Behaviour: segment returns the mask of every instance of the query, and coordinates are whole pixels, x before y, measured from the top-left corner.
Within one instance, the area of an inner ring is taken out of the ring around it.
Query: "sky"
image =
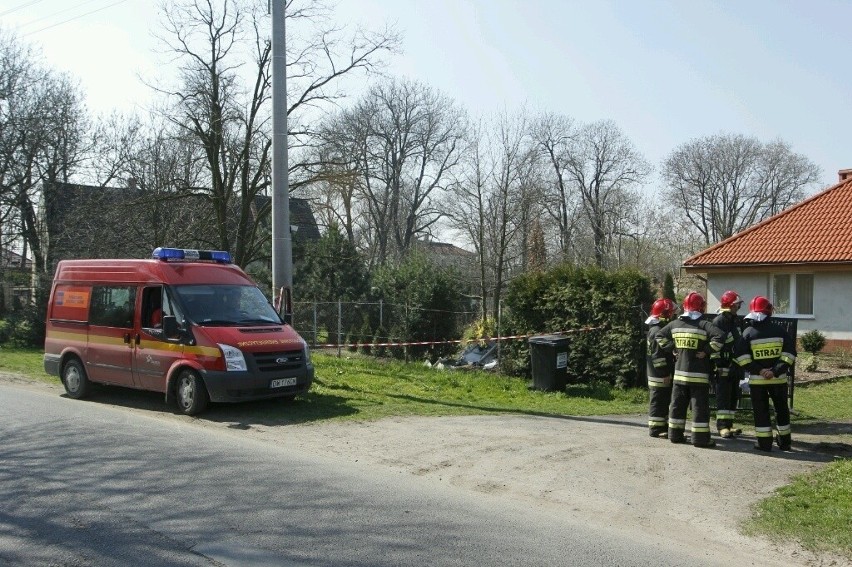
[[[676,147],[693,139],[720,133],[751,135],[766,143],[780,138],[822,168],[821,187],[836,183],[838,170],[851,168],[852,98],[852,34],[847,33],[852,19],[852,1],[846,0],[462,0],[338,0],[334,18],[341,24],[378,28],[393,24],[403,35],[403,53],[390,59],[386,72],[423,82],[451,97],[475,116],[517,110],[546,111],[569,116],[580,122],[612,119],[658,171],[662,162]],[[41,49],[46,63],[79,79],[91,109],[98,112],[144,108],[152,94],[139,77],[149,79],[166,70],[151,33],[157,27],[157,0],[0,0],[0,26]]]

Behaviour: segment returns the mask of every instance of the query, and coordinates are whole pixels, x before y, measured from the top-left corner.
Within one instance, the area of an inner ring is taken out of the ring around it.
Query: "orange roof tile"
[[[687,259],[682,265],[686,268],[744,265],[756,265],[794,263],[852,263],[852,177],[848,177],[837,184],[783,211],[724,240]]]

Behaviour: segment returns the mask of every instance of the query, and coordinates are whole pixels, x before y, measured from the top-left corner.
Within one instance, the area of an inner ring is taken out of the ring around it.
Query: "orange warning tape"
[[[443,344],[466,343],[485,341],[500,341],[531,337],[545,334],[550,335],[562,335],[604,329],[604,325],[593,327],[584,327],[571,330],[548,333],[533,333],[520,335],[475,339],[468,339],[433,341],[403,342],[374,343],[368,342],[361,343],[339,344],[318,344],[311,347],[313,348],[356,348],[361,346],[370,347],[387,347],[410,346],[417,346]]]

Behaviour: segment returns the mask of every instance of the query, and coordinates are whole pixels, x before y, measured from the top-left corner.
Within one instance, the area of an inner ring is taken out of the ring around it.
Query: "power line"
[[[23,35],[27,37],[53,28],[86,16],[99,12],[125,2],[128,0],[118,0],[118,1],[96,9],[53,24],[35,31]]]
[[[16,11],[30,6],[44,0],[31,0],[31,1],[10,9],[0,13],[0,17],[5,16],[12,13]]]
[[[83,6],[99,0],[87,0],[79,4],[71,6],[53,13],[48,14],[44,16],[29,21],[25,23],[20,26],[21,28],[25,28],[43,20],[50,19],[57,15],[65,13],[74,10]],[[43,1],[41,0],[33,0],[36,2]]]

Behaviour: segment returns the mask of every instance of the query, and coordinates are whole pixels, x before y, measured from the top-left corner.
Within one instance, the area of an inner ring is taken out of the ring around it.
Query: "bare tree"
[[[244,0],[184,0],[163,5],[165,42],[181,66],[180,85],[174,90],[161,89],[173,100],[173,110],[168,116],[174,126],[191,136],[204,150],[207,186],[202,192],[209,200],[219,233],[219,247],[233,251],[235,262],[244,265],[268,253],[262,228],[269,215],[269,205],[258,206],[257,196],[267,193],[270,180],[270,115],[268,105],[271,95],[270,69],[271,47],[266,31],[270,27],[255,3]],[[314,164],[299,159],[298,149],[312,146],[315,133],[302,118],[302,112],[316,112],[330,105],[342,96],[341,79],[359,70],[372,70],[381,54],[396,49],[399,40],[391,30],[373,35],[359,31],[347,38],[326,20],[330,9],[320,1],[287,2],[285,13],[291,25],[287,48],[289,140],[292,158],[290,165],[290,189],[295,190],[310,177]]]
[[[39,203],[43,198],[42,191],[54,182],[67,180],[79,168],[85,157],[88,121],[78,85],[67,76],[43,67],[36,52],[12,36],[0,32],[0,137],[0,217],[3,221],[4,231],[11,228],[16,233],[9,237],[21,244],[23,257],[32,256],[37,270],[43,272],[48,270],[47,244],[39,215]]]
[[[477,256],[478,277],[481,317],[483,321],[488,320],[488,299],[493,288],[493,279],[490,269],[486,233],[489,212],[486,208],[489,201],[489,184],[493,175],[493,164],[488,157],[482,122],[481,121],[469,129],[463,171],[452,190],[454,205],[448,212],[449,225],[460,232],[472,246]]]
[[[536,151],[528,135],[528,120],[526,114],[509,115],[504,113],[496,118],[493,125],[493,139],[491,143],[493,165],[490,191],[485,203],[486,236],[495,286],[493,297],[493,313],[498,313],[502,289],[508,275],[508,268],[518,260],[520,254],[512,255],[513,248],[518,248],[518,236],[524,228],[521,213],[527,204],[526,191],[535,162]],[[520,262],[518,267],[521,271],[524,267]]]
[[[449,214],[450,226],[463,235],[476,251],[479,269],[479,281],[483,319],[497,315],[503,286],[514,273],[526,269],[525,260],[530,251],[530,242],[536,238],[533,229],[537,221],[536,203],[540,203],[539,180],[537,173],[537,150],[529,134],[528,116],[524,110],[513,114],[501,113],[470,130],[464,172],[453,189],[453,206]]]
[[[320,130],[321,145],[315,149],[317,168],[309,189],[312,201],[317,208],[321,219],[320,224],[327,227],[334,225],[338,226],[351,244],[357,245],[360,228],[358,223],[359,211],[359,196],[365,193],[363,185],[365,178],[360,172],[358,156],[364,155],[368,137],[367,124],[353,113],[341,112],[340,114],[327,118]]]
[[[803,198],[806,190],[816,183],[820,174],[819,168],[802,155],[795,154],[782,140],[765,145],[755,138],[730,134],[720,134],[690,141],[676,148],[664,162],[663,178],[666,185],[664,196],[671,205],[688,219],[707,245],[720,241],[780,211]]]
[[[567,169],[568,161],[578,134],[578,128],[572,118],[560,115],[545,113],[533,122],[531,131],[533,138],[543,154],[543,166],[549,173],[545,173],[545,198],[543,202],[545,210],[556,223],[558,234],[559,254],[563,260],[576,259],[577,253],[570,253],[576,246],[575,239],[579,229],[581,209],[580,194],[575,189]]]
[[[460,163],[464,141],[465,115],[454,102],[438,92],[417,82],[405,80],[389,80],[372,87],[356,106],[344,112],[338,117],[332,143],[353,155],[358,177],[353,186],[359,193],[359,207],[365,222],[360,228],[370,265],[376,265],[405,254],[419,237],[427,234],[444,213],[436,203],[436,195],[443,194],[454,181],[454,173]]]
[[[599,121],[581,127],[564,158],[564,169],[574,188],[580,194],[583,212],[590,225],[594,246],[594,262],[600,267],[606,266],[609,231],[617,226],[623,227],[625,204],[637,198],[630,191],[643,183],[651,171],[651,167],[636,149],[630,141],[612,121]]]

